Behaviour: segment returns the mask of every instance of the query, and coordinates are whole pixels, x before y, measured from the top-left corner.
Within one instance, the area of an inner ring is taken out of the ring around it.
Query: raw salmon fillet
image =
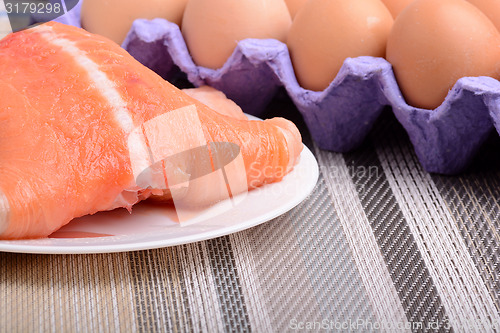
[[[208,86],[203,86],[198,88],[184,89],[182,91],[191,97],[192,97],[201,102],[220,114],[228,116],[232,118],[243,120],[247,120],[247,119],[242,110],[236,103],[226,97],[224,93],[212,87]]]
[[[0,41],[0,239],[45,237],[77,217],[119,207],[129,208],[148,194],[138,185],[134,176],[128,139],[133,131],[159,116],[176,115],[169,120],[179,131],[190,130],[191,124],[180,110],[196,110],[205,142],[230,142],[240,146],[246,172],[247,184],[251,188],[278,181],[294,167],[302,148],[301,138],[295,124],[280,118],[263,121],[248,121],[220,114],[182,92],[133,59],[129,54],[111,41],[77,28],[55,23],[49,23],[10,35]]]

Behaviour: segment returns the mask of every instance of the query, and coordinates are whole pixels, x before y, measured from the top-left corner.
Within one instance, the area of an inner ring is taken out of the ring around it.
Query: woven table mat
[[[298,330],[421,332],[429,331],[486,332],[500,329],[499,235],[500,213],[500,139],[493,135],[466,174],[453,177],[431,175],[423,171],[401,126],[388,112],[378,122],[364,145],[353,153],[339,154],[318,150],[305,132],[304,139],[316,155],[320,166],[320,177],[314,192],[297,207],[272,221],[245,231],[212,240],[163,249],[115,254],[83,255],[33,255],[0,253],[0,332],[53,331],[225,331],[290,332]]]

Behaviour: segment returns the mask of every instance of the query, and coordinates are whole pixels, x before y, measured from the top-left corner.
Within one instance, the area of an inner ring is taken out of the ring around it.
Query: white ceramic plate
[[[240,203],[220,214],[192,223],[187,222],[181,225],[175,221],[176,214],[173,205],[156,205],[148,203],[141,203],[133,207],[133,211],[130,215],[124,208],[75,219],[48,238],[32,240],[0,241],[0,251],[25,253],[64,254],[104,253],[151,249],[179,245],[214,238],[247,229],[270,220],[290,210],[306,198],[314,188],[318,178],[318,165],[314,156],[305,145],[298,164],[281,182],[270,184],[248,192]]]

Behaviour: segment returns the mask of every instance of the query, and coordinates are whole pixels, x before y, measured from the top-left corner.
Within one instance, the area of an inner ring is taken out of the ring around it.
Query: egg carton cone
[[[248,39],[240,41],[231,56],[221,68],[215,70],[198,66],[194,63],[178,26],[163,19],[144,20],[139,18],[134,23],[122,45],[129,53],[146,66],[168,79],[182,71],[195,86],[209,85],[222,91],[242,107],[245,112],[259,117],[280,88],[284,87],[303,117],[314,140],[321,149],[339,152],[348,152],[359,146],[364,140],[384,108],[389,105],[398,120],[406,130],[421,164],[429,172],[444,174],[457,174],[466,168],[483,143],[495,128],[500,134],[500,82],[488,77],[466,77],[459,79],[440,106],[433,110],[429,110],[413,107],[406,103],[397,84],[391,65],[383,58],[367,57],[347,58],[337,76],[324,91],[319,92],[302,89],[296,79],[286,44],[272,39]],[[63,23],[80,26],[79,13],[80,5],[58,20]]]

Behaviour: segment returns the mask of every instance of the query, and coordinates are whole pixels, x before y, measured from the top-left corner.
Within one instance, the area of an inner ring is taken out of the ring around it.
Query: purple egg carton
[[[488,77],[467,77],[459,79],[440,107],[433,110],[420,109],[406,104],[395,79],[392,67],[385,59],[370,57],[347,58],[338,75],[324,91],[316,92],[301,88],[296,79],[286,44],[274,40],[247,39],[239,42],[235,50],[222,68],[215,70],[194,65],[178,26],[163,19],[145,20],[140,19],[135,21],[122,46],[139,61],[165,78],[171,77],[180,69],[195,86],[210,85],[222,91],[241,106],[245,112],[260,116],[280,87],[284,87],[302,115],[313,138],[320,148],[338,152],[346,152],[354,149],[362,143],[385,106],[390,105],[399,122],[404,126],[412,142],[420,162],[427,171],[444,174],[455,174],[464,170],[494,128],[500,133],[500,82]],[[80,5],[58,20],[63,23],[79,26]]]

